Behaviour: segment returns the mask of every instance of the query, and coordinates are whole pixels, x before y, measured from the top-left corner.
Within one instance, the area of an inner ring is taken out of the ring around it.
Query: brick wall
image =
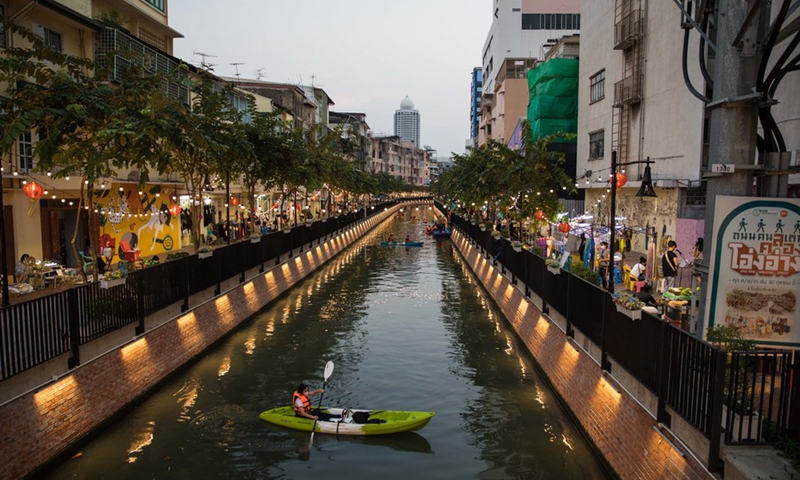
[[[548,318],[495,268],[457,231],[453,231],[453,241],[484,287],[499,306],[502,312],[542,368],[557,391],[566,402],[582,426],[609,464],[622,479],[710,479],[714,478],[691,454],[684,457],[667,442],[655,429],[655,419],[623,390],[619,391],[604,377],[598,364],[583,351],[573,347],[561,329]]]
[[[358,226],[318,247],[298,255],[245,283],[146,333],[132,342],[82,365],[63,377],[0,406],[0,479],[17,479],[31,475],[56,456],[65,452],[71,446],[154,386],[177,368],[188,362],[282,293],[311,273],[373,227],[393,213],[396,208],[378,214]]]

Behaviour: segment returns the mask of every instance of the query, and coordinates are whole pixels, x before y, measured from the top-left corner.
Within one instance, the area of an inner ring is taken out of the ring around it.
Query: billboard
[[[788,199],[718,196],[716,200],[714,227],[716,234],[712,248],[709,283],[706,294],[708,326],[725,325],[738,327],[746,338],[765,346],[779,346],[800,348],[800,334],[797,299],[800,288],[800,199]]]

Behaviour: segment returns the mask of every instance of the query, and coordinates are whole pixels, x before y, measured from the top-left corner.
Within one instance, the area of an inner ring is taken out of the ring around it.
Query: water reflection
[[[376,476],[383,479],[431,478],[432,472],[450,478],[541,478],[586,479],[605,478],[583,442],[566,419],[512,333],[508,331],[492,301],[486,297],[449,241],[437,242],[422,234],[423,223],[410,221],[408,210],[403,218],[389,220],[281,298],[171,381],[84,448],[83,455],[64,464],[51,478],[131,479],[150,478],[309,478],[344,479]],[[374,437],[316,435],[310,447],[309,434],[266,424],[257,417],[261,411],[291,402],[291,392],[301,380],[321,387],[324,364],[330,359],[337,367],[326,388],[325,403],[338,407],[435,411],[437,417],[421,431]],[[422,248],[386,248],[379,242],[388,235],[426,242]]]

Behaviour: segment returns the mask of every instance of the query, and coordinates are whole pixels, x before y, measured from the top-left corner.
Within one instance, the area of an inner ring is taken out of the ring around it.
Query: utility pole
[[[735,171],[731,173],[707,175],[706,213],[704,231],[705,256],[695,269],[701,276],[701,283],[705,290],[709,285],[709,257],[713,254],[714,236],[715,199],[720,195],[749,196],[753,194],[753,179],[758,123],[758,103],[762,97],[755,91],[759,64],[763,55],[761,48],[769,20],[769,3],[761,0],[716,0],[715,22],[717,27],[713,93],[712,101],[706,107],[711,110],[710,123],[709,166],[716,164],[735,164]],[[696,334],[703,337],[706,326],[706,291],[701,295]]]

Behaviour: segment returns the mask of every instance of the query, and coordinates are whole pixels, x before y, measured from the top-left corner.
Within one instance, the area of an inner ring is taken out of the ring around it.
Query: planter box
[[[261,240],[261,236],[257,237],[250,237],[250,242],[253,243],[259,243]]]
[[[561,271],[560,267],[555,267],[547,266],[547,270],[551,273],[557,275],[561,273]]]
[[[744,415],[734,412],[732,416],[732,426],[730,431],[734,442],[739,441],[750,441],[759,442],[763,440],[760,437],[763,432],[762,425],[762,418],[760,412],[756,411],[749,415]],[[727,430],[728,414],[728,409],[726,405],[723,405],[723,412],[722,423],[723,428]],[[741,427],[741,438],[739,438],[739,433]]]
[[[126,278],[119,278],[121,279],[105,280],[101,280],[100,283],[100,287],[104,289],[107,289],[126,284]]]
[[[291,232],[291,228],[284,228],[283,231],[283,233],[288,234],[292,233]]]
[[[522,247],[513,247],[512,245],[512,249],[516,252],[520,252],[522,251]]]
[[[213,255],[213,251],[208,251],[210,252],[202,252],[198,253],[198,255],[199,259],[203,259],[211,257]]]
[[[629,310],[625,308],[619,304],[615,304],[617,311],[622,313],[627,316],[633,320],[641,320],[642,316],[642,310]]]

